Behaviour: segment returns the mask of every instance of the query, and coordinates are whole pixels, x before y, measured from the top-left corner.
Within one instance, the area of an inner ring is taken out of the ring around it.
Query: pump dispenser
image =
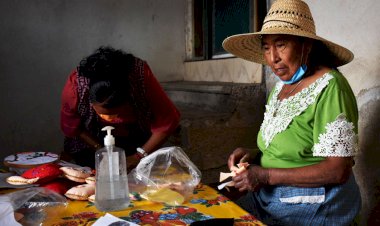
[[[105,126],[102,130],[107,132],[107,134],[104,138],[104,147],[95,152],[96,174],[96,190],[95,205],[99,211],[116,211],[126,209],[130,204],[128,184],[126,159],[124,150],[115,146],[115,139],[111,132],[114,127],[110,126]]]
[[[111,126],[107,126],[103,128],[102,127],[102,131],[107,131],[107,135],[104,138],[104,146],[114,146],[115,144],[115,139],[113,135],[111,134],[111,130],[115,128]]]

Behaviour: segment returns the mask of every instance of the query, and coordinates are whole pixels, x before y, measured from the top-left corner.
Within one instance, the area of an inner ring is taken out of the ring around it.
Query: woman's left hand
[[[135,155],[127,156],[126,160],[127,164],[127,169],[128,173],[137,166],[140,161],[140,158],[139,158],[134,154]]]
[[[258,191],[262,185],[268,184],[269,176],[269,170],[256,165],[252,165],[246,170],[245,170],[233,177],[234,185],[240,192],[245,191]]]

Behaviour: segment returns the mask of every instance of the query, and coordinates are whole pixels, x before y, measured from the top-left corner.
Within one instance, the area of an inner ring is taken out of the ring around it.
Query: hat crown
[[[315,35],[316,33],[314,21],[310,10],[307,4],[300,0],[276,0],[272,5],[264,20],[263,26],[261,31],[265,31],[278,30],[280,29],[285,30],[298,30]]]
[[[331,65],[338,67],[352,61],[354,56],[352,52],[344,47],[320,37],[316,35],[315,24],[308,4],[301,0],[276,0],[272,5],[264,20],[262,28],[260,32],[240,34],[227,37],[223,42],[224,49],[238,57],[254,62],[262,64],[267,64],[264,58],[262,50],[262,39],[263,35],[268,35],[279,34],[290,35],[307,38],[319,41],[327,47],[327,51],[331,53],[333,57]]]

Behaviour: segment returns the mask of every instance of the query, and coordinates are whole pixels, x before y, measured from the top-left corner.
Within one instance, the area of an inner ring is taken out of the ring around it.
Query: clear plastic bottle
[[[95,153],[96,175],[96,190],[95,205],[99,211],[116,211],[128,208],[130,202],[128,184],[126,159],[124,150],[115,146],[115,140],[110,131],[115,128],[107,126],[101,130],[107,130],[107,134],[104,139],[104,147],[100,149]]]

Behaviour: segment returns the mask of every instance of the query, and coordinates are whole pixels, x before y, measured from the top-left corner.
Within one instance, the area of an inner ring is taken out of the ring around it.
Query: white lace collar
[[[282,82],[278,82],[275,87],[273,93],[266,106],[266,111],[264,114],[264,119],[260,129],[262,134],[262,137],[265,143],[266,148],[269,146],[275,135],[285,130],[289,125],[293,119],[295,117],[299,115],[308,108],[308,106],[314,103],[316,98],[321,91],[329,84],[329,80],[333,78],[332,74],[326,73],[322,77],[318,79],[307,87],[303,89],[299,92],[292,96],[286,99],[278,100],[278,95],[284,84]]]

